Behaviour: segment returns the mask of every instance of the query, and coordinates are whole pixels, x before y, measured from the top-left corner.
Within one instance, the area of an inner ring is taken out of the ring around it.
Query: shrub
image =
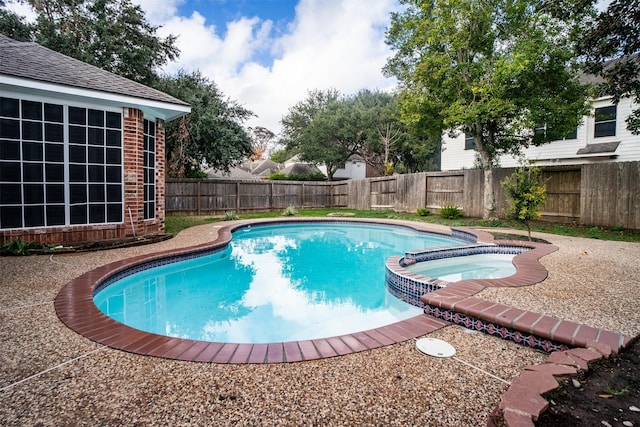
[[[440,209],[439,214],[442,218],[449,219],[455,219],[459,218],[463,216],[463,211],[460,207],[452,205],[448,205],[444,206]]]
[[[224,221],[230,221],[239,219],[239,218],[235,211],[231,210],[232,211],[226,211],[224,217]]]
[[[0,246],[0,254],[6,255],[23,256],[30,255],[32,249],[39,249],[43,247],[33,242],[25,242],[20,239],[16,239],[8,242]]]
[[[418,208],[416,212],[418,216],[429,216],[431,213],[431,211],[427,208]]]
[[[298,215],[298,211],[296,210],[294,206],[289,206],[282,212],[282,216],[294,216]]]
[[[275,172],[277,173],[273,173],[267,178],[270,180],[287,180],[288,178],[286,174],[279,172]]]
[[[546,188],[540,181],[540,170],[535,167],[520,167],[511,175],[504,180],[501,184],[510,202],[507,212],[508,217],[516,221],[525,225],[528,231],[529,240],[531,241],[531,232],[530,221],[538,218],[541,216],[538,210],[545,203],[546,197]]]

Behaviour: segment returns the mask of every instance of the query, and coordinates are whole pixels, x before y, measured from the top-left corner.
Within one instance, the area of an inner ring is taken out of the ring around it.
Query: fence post
[[[332,182],[328,187],[329,187],[329,205],[332,210],[333,208],[333,191],[334,187]]]
[[[272,181],[269,186],[270,191],[269,198],[269,209],[272,210],[274,209],[274,182]]]
[[[305,204],[305,185],[304,181],[301,185],[301,208],[304,208]]]
[[[240,211],[240,183],[238,180],[236,183],[236,207],[235,211],[238,212]]]
[[[198,180],[197,185],[197,215],[200,216],[201,214],[201,180]]]

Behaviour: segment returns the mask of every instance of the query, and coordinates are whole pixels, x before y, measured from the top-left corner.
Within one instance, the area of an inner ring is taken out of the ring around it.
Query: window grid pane
[[[108,222],[122,222],[123,203],[122,190],[122,113],[112,112],[10,98],[0,96],[0,229],[31,227],[61,226],[73,224],[96,224]],[[106,152],[105,141],[110,149]],[[70,179],[65,183],[65,175]]]
[[[616,135],[617,106],[615,105],[595,109],[595,114],[594,137],[596,138],[612,136]]]
[[[144,120],[144,142],[143,153],[144,185],[144,219],[150,219],[155,218],[155,194],[156,190],[155,173],[155,155],[156,147],[155,126],[155,122]]]
[[[474,150],[475,148],[475,144],[474,137],[465,133],[465,145],[464,149],[467,150]]]

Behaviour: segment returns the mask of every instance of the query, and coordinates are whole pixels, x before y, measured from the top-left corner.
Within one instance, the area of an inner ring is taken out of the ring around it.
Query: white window
[[[156,125],[154,121],[144,120],[144,145],[143,149],[144,157],[143,163],[144,173],[144,219],[151,219],[156,217],[155,211],[156,205],[155,201],[156,185],[155,175],[156,153],[156,138],[155,134],[156,130]]]
[[[464,149],[467,150],[473,150],[477,147],[475,147],[475,143],[473,135],[470,135],[465,133],[465,144]]]
[[[610,106],[598,108],[595,109],[595,116],[594,137],[596,138],[612,136],[616,136],[616,122],[617,110],[615,104],[614,106]]]

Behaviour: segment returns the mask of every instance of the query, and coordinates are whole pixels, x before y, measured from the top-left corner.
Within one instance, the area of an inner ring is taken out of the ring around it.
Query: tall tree
[[[329,89],[325,91],[319,90],[310,91],[306,99],[295,104],[281,120],[283,138],[287,151],[300,155],[301,160],[325,165],[327,169],[328,180],[332,180],[336,170],[341,167],[350,155],[356,152],[353,146],[356,142],[351,140],[350,130],[347,129],[348,121],[346,116],[348,112],[344,109],[340,92],[334,89]]]
[[[587,109],[588,89],[579,83],[577,70],[571,66],[576,53],[568,40],[568,28],[574,28],[573,24],[552,16],[544,11],[543,2],[532,0],[401,0],[405,10],[393,14],[391,26],[387,32],[387,42],[395,52],[385,67],[386,74],[396,76],[401,83],[403,119],[409,123],[420,123],[432,132],[464,132],[472,136],[484,170],[484,218],[495,217],[495,196],[492,170],[498,157],[505,153],[517,153],[527,146],[543,144],[563,137],[575,130]],[[539,126],[544,126],[545,132],[533,132]]]
[[[397,106],[394,95],[381,91],[361,90],[350,98],[351,107],[357,113],[353,118],[359,122],[356,124],[364,138],[364,145],[359,153],[371,167],[375,168],[380,174],[389,175],[393,173],[396,161],[396,148],[405,131],[404,126],[398,121]]]
[[[154,87],[190,104],[192,112],[187,116],[166,124],[166,151],[168,176],[177,177],[190,177],[204,166],[212,167],[217,170],[227,170],[252,154],[252,141],[242,124],[254,114],[242,106],[238,102],[225,97],[216,85],[198,72],[190,74],[181,71],[177,76],[161,78]]]
[[[582,34],[579,42],[580,52],[586,59],[586,71],[604,78],[604,83],[600,90],[600,94],[613,96],[613,102],[617,103],[623,97],[632,96],[637,108],[632,113],[626,120],[628,129],[635,134],[640,134],[640,0],[613,0],[605,11],[601,12]]]
[[[308,98],[296,104],[282,120],[284,138],[288,151],[300,154],[302,159],[326,166],[329,181],[351,155],[357,154],[363,157],[367,163],[382,172],[392,173],[394,164],[399,160],[400,151],[396,148],[407,139],[407,127],[398,120],[397,107],[394,96],[385,92],[364,90],[352,95],[344,96],[334,90],[310,92]]]
[[[0,34],[3,34],[15,40],[22,41],[30,41],[32,29],[30,25],[26,23],[24,18],[11,11],[6,8],[6,3],[4,0],[0,0]]]
[[[249,127],[248,129],[252,142],[252,151],[251,160],[260,160],[268,157],[275,147],[274,139],[276,136],[273,132],[266,128],[261,126],[257,126],[253,127]]]
[[[175,44],[176,37],[172,35],[164,38],[157,35],[158,28],[149,24],[140,6],[133,5],[130,0],[26,0],[37,14],[36,22],[33,26],[32,38],[41,45],[138,82],[149,85],[155,80],[157,70],[163,65],[177,58],[180,53]]]

